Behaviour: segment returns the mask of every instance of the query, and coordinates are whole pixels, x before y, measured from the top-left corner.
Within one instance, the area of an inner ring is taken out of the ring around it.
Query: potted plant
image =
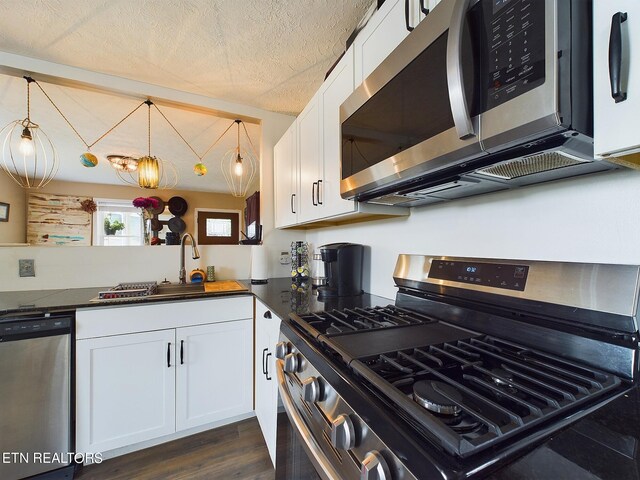
[[[119,231],[124,230],[125,226],[121,221],[117,220],[112,220],[107,216],[104,221],[104,229],[106,235],[115,235]]]

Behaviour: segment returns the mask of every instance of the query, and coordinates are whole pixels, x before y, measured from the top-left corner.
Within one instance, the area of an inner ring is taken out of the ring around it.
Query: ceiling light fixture
[[[156,157],[151,155],[151,107],[154,103],[147,99],[144,103],[148,106],[148,154],[138,159],[137,160],[137,169],[133,170],[120,169],[116,168],[116,172],[120,179],[126,183],[136,185],[145,189],[171,189],[175,187],[178,181],[177,171],[171,162],[161,160]],[[137,172],[137,177],[132,176]]]
[[[43,187],[51,181],[57,173],[59,165],[57,152],[52,142],[38,124],[32,122],[30,115],[30,84],[35,81],[31,77],[25,76],[24,78],[27,82],[27,115],[25,119],[11,122],[0,131],[0,138],[4,138],[2,146],[2,168],[10,177],[15,182],[25,189],[37,189]]]
[[[138,161],[134,158],[128,156],[120,155],[108,155],[107,159],[112,167],[116,170],[128,172],[133,172],[137,170],[138,166]]]
[[[235,120],[237,127],[237,146],[225,154],[222,160],[222,172],[233,196],[238,197],[244,197],[255,175],[257,168],[257,155],[246,128],[245,124],[240,120]],[[240,136],[240,128],[242,124],[249,148],[241,145]]]

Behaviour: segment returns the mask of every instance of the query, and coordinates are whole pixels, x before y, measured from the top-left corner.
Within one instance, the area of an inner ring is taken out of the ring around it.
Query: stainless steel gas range
[[[399,289],[394,305],[338,309],[303,315],[291,314],[289,321],[282,322],[280,342],[276,349],[279,392],[285,411],[279,415],[276,479],[429,479],[482,478],[504,473],[506,467],[580,419],[586,418],[614,399],[633,391],[638,377],[638,311],[640,266],[608,265],[405,255],[399,256],[393,277]],[[610,478],[603,474],[592,478]]]

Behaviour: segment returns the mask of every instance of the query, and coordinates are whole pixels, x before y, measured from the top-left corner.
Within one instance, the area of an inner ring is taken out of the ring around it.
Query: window
[[[212,211],[196,209],[197,225],[197,240],[198,244],[207,245],[237,245],[239,242],[239,235],[240,211]]]
[[[143,245],[143,234],[142,215],[140,209],[132,206],[131,200],[94,199],[98,208],[94,214],[94,226],[93,245],[108,246],[124,246]]]

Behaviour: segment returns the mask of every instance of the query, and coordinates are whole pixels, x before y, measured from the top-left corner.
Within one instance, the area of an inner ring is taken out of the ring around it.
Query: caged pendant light
[[[134,170],[126,169],[115,169],[119,178],[126,183],[138,186],[145,189],[171,189],[175,187],[178,181],[178,175],[176,170],[171,162],[161,160],[151,155],[151,107],[154,103],[149,100],[144,102],[148,107],[148,154],[138,159]]]
[[[257,155],[246,128],[245,124],[240,120],[235,120],[237,127],[237,146],[225,154],[222,160],[222,171],[225,179],[233,196],[238,197],[245,197],[249,186],[251,185],[257,169]],[[240,130],[241,124],[249,146],[249,149],[241,145],[240,138]]]
[[[30,84],[35,81],[30,77],[24,76],[27,83],[27,117],[22,120],[13,121],[0,130],[0,139],[2,139],[2,168],[10,177],[15,182],[25,189],[37,189],[45,186],[52,180],[58,171],[59,163],[57,152],[52,142],[39,125],[32,121],[30,115]]]

